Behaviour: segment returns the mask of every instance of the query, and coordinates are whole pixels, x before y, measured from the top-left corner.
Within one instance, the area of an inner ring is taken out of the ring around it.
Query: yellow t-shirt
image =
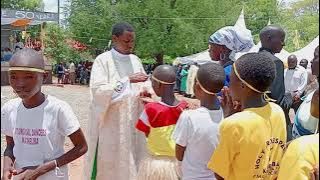
[[[241,112],[235,114],[223,120],[220,127],[220,143],[214,152],[208,164],[208,168],[225,179],[230,180],[270,179],[276,179],[280,166],[280,162],[286,147],[286,123],[284,114],[281,108],[277,105],[273,103],[268,103],[266,106],[258,108],[248,108]]]
[[[278,180],[309,180],[310,173],[313,169],[313,168],[319,164],[319,134],[313,135],[303,136],[291,142],[281,162],[281,165],[279,173]]]

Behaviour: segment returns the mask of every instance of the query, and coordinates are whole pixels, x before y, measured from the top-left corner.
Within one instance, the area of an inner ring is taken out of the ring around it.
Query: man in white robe
[[[87,135],[89,148],[85,165],[85,180],[93,179],[100,180],[135,180],[139,161],[145,152],[145,138],[135,130],[135,123],[143,109],[143,105],[139,94],[152,86],[149,83],[148,78],[138,57],[131,53],[134,46],[134,41],[135,35],[132,26],[126,23],[120,23],[113,26],[112,33],[112,37],[114,48],[98,56],[95,60],[92,68],[90,84],[91,98],[90,114]]]

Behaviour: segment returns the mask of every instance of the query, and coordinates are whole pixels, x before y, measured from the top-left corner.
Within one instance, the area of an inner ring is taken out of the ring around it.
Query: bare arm
[[[181,146],[177,144],[176,145],[175,149],[176,153],[176,157],[178,161],[182,161],[184,156],[184,154],[186,147]]]
[[[224,180],[224,178],[223,178],[217,174],[215,173],[214,173],[217,180]]]
[[[2,179],[6,180],[11,178],[12,174],[11,174],[14,169],[14,164],[15,158],[13,154],[14,141],[13,138],[14,137],[6,136],[6,144],[7,142],[6,148],[4,152],[3,165],[3,175]]]
[[[78,130],[69,136],[69,137],[74,145],[74,147],[69,151],[60,157],[56,159],[57,165],[59,167],[66,165],[80,157],[86,153],[88,148],[84,135],[81,129],[78,129]],[[39,166],[34,170],[36,171],[32,171],[24,176],[28,177],[32,177],[36,178],[56,168],[55,161],[51,161]]]

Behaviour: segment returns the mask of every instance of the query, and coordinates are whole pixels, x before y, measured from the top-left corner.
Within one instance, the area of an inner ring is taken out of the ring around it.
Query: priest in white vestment
[[[151,85],[141,63],[139,58],[131,53],[134,46],[135,33],[131,25],[126,23],[119,23],[113,26],[112,33],[112,37],[114,48],[100,55],[96,58],[92,67],[90,85],[91,98],[90,113],[87,136],[89,148],[85,165],[85,180],[89,180],[93,179],[100,180],[135,180],[140,160],[145,152],[145,137],[135,130],[135,123],[143,109],[143,105],[140,98],[141,92],[146,92],[147,89],[151,89]]]

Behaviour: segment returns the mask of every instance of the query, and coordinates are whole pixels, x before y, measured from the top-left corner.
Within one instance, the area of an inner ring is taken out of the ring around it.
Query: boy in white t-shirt
[[[43,94],[41,90],[42,83],[45,79],[44,60],[42,56],[32,49],[23,49],[14,54],[10,62],[9,75],[10,85],[19,97],[4,104],[1,110],[1,131],[6,137],[6,148],[4,153],[3,172],[3,180],[9,179],[40,180],[51,180],[56,179],[69,180],[67,164],[73,161],[87,152],[87,144],[77,118],[68,104],[52,96]],[[71,150],[66,153],[64,151],[64,144],[66,135],[70,138],[74,146]]]
[[[181,172],[182,170],[182,180],[211,180],[215,179],[214,173],[207,168],[207,165],[210,158],[218,143],[219,122],[223,119],[223,112],[218,99],[216,95],[223,87],[225,79],[225,75],[223,67],[218,64],[212,63],[208,63],[201,66],[198,71],[196,77],[196,81],[194,87],[195,97],[200,100],[201,106],[200,108],[193,110],[189,110],[185,111],[181,114],[172,137],[176,143],[176,158],[180,161],[182,161]]]

